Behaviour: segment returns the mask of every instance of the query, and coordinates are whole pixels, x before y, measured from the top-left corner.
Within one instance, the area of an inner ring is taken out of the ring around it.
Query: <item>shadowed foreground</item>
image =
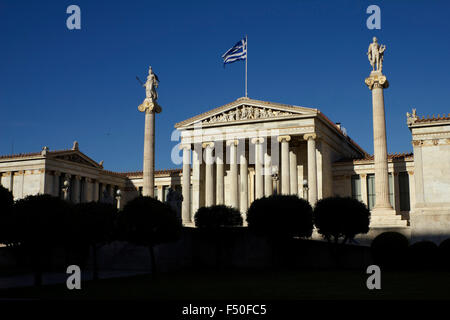
[[[171,274],[161,274],[154,278],[149,275],[144,275],[125,278],[111,279],[83,282],[81,290],[70,291],[63,285],[45,286],[41,288],[23,288],[0,290],[0,298],[63,299],[121,299],[176,300],[228,300],[251,299],[264,300],[345,299],[450,299],[450,272],[382,272],[381,284],[382,290],[367,290],[366,285],[366,280],[368,276],[363,269],[361,272],[351,271],[254,271],[217,273],[205,272],[191,272]]]

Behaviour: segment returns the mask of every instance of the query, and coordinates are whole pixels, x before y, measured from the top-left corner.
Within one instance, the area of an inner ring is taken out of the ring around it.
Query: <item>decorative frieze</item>
[[[221,114],[210,117],[202,121],[203,124],[220,123],[224,122],[228,122],[242,120],[251,120],[271,118],[287,116],[294,115],[294,113],[268,108],[243,105],[242,107],[238,107],[232,110],[226,112],[222,112]]]

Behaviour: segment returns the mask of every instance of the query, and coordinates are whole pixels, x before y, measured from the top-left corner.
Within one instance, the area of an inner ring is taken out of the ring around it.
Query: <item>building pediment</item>
[[[317,109],[294,106],[256,100],[245,98],[241,98],[230,103],[181,122],[176,124],[174,128],[185,128],[200,123],[207,126],[212,125],[221,125],[225,123],[230,124],[245,122],[272,120],[294,117],[301,116],[315,116],[317,113]]]
[[[50,152],[50,156],[54,159],[67,161],[92,167],[97,168],[102,168],[102,166],[79,151],[77,150],[69,150],[71,151],[59,152]]]

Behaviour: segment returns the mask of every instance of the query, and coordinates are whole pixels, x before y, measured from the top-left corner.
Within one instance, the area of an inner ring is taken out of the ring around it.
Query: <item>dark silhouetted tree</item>
[[[272,195],[274,196],[265,197],[255,200],[251,205],[247,213],[247,220],[249,229],[259,234],[271,237],[280,238],[305,237],[311,237],[313,228],[312,213],[312,208],[308,202],[293,195]]]
[[[409,242],[407,238],[403,235],[397,232],[384,232],[379,235],[372,241],[371,246],[372,255],[374,260],[374,263],[382,268],[401,268],[405,267],[407,257]]]
[[[225,266],[222,262],[224,247],[225,246],[229,247],[229,243],[233,236],[232,227],[239,227],[243,225],[243,220],[240,211],[230,206],[220,205],[214,205],[216,206],[202,207],[198,209],[194,216],[195,225],[198,227],[202,241],[211,242],[215,244],[216,252],[216,268],[220,269]]]
[[[78,246],[89,246],[91,249],[93,261],[93,279],[98,280],[98,272],[97,253],[99,248],[105,244],[113,240],[115,221],[117,214],[117,210],[115,206],[109,203],[93,202],[81,203],[75,206],[75,213],[77,216],[78,224],[76,230],[74,230],[76,233],[73,238]]]
[[[312,215],[312,208],[308,202],[293,195],[274,195],[269,197],[265,197],[255,200],[251,205],[247,212],[247,220],[249,230],[256,234],[267,238],[272,248],[272,252],[273,266],[284,267],[288,267],[292,266],[293,260],[296,258],[294,253],[298,242],[294,239],[297,237],[303,238],[311,236],[313,228]]]
[[[119,214],[118,226],[121,238],[131,243],[148,247],[151,260],[151,267],[153,275],[157,272],[156,261],[154,251],[155,246],[162,243],[175,241],[180,237],[181,231],[181,222],[177,217],[176,212],[167,204],[163,203],[156,199],[151,197],[144,197],[140,196],[128,202]]]
[[[17,201],[14,204],[11,227],[12,241],[20,244],[31,260],[35,275],[35,285],[42,285],[43,259],[44,257],[48,259],[52,256],[53,249],[67,242],[70,235],[71,226],[70,217],[74,207],[69,203],[56,197],[48,195],[33,195]]]
[[[7,189],[0,185],[0,242],[7,245],[11,245],[10,238],[10,230],[11,232],[10,225],[11,213],[14,201],[12,193]]]
[[[342,239],[341,243],[345,243],[361,233],[366,234],[369,230],[370,216],[370,212],[364,203],[349,197],[330,197],[319,200],[316,204],[314,211],[314,223],[319,233],[329,242],[339,243],[339,239]]]
[[[409,264],[410,268],[415,269],[431,269],[437,267],[438,257],[438,247],[433,241],[427,241],[423,240],[425,241],[420,241],[412,244],[409,248]]]
[[[225,227],[242,226],[243,220],[240,212],[236,209],[232,207],[223,205],[214,205],[216,206],[204,207],[199,208],[194,217],[196,227],[212,229],[221,227]]]
[[[440,262],[443,268],[449,269],[450,267],[450,238],[441,242],[438,249],[439,253]]]

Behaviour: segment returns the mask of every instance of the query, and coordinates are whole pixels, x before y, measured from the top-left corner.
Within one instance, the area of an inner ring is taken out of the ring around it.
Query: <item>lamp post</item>
[[[308,200],[308,182],[305,178],[303,181],[303,198],[306,200]]]
[[[279,179],[278,168],[275,164],[275,166],[272,166],[272,178],[274,183],[273,190],[273,194],[276,195],[278,194],[278,181]]]
[[[119,188],[116,192],[117,208],[119,211],[121,208],[121,198],[122,196],[121,191]]]
[[[66,202],[68,199],[69,190],[70,186],[70,182],[67,180],[65,180],[63,184],[62,190],[63,192],[63,198]]]

